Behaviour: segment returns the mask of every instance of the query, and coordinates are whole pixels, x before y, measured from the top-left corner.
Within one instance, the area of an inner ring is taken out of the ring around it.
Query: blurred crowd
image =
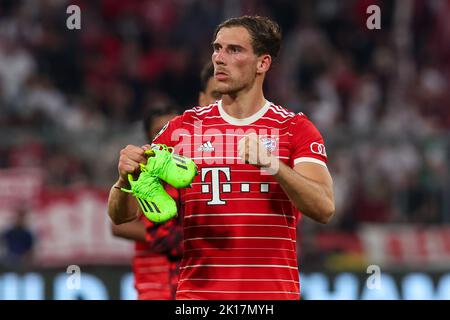
[[[304,112],[317,126],[326,138],[330,169],[335,183],[337,214],[332,223],[336,228],[350,230],[365,222],[430,224],[450,222],[450,26],[450,1],[438,0],[371,1],[361,0],[323,0],[317,1],[257,0],[127,0],[72,1],[58,0],[2,0],[0,6],[0,168],[19,167],[43,167],[46,173],[45,185],[50,188],[99,186],[107,189],[116,177],[117,153],[126,144],[143,142],[141,118],[144,114],[165,106],[178,107],[180,111],[195,105],[200,84],[199,72],[211,55],[211,37],[216,25],[228,17],[255,13],[270,16],[280,23],[284,36],[281,55],[268,75],[267,98],[296,112]],[[368,30],[366,7],[375,3],[381,7],[381,30]],[[81,30],[68,30],[66,7],[76,3],[81,9]]]

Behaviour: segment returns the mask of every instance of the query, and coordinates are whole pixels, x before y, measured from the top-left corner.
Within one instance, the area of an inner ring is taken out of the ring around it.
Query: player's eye
[[[238,47],[231,47],[230,50],[230,52],[235,53],[239,53],[240,52],[240,48]]]

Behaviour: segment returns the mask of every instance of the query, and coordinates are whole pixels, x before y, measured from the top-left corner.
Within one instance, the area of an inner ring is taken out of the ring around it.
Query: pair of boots
[[[157,223],[163,223],[177,216],[177,206],[175,201],[165,190],[161,181],[162,180],[178,189],[190,187],[193,180],[198,173],[196,164],[193,160],[174,153],[172,148],[162,144],[155,144],[150,150],[146,150],[145,153],[148,157],[147,164],[140,164],[141,173],[136,181],[131,174],[127,175],[131,189],[120,188],[123,191],[131,194],[136,198],[141,209],[145,216],[151,221]]]

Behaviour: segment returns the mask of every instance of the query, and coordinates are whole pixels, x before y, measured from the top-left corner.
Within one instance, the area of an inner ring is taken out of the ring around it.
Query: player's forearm
[[[331,187],[321,183],[317,182],[306,177],[297,172],[280,161],[278,171],[274,176],[295,206],[298,209],[305,215],[321,223],[328,223],[335,211],[333,191]]]
[[[126,187],[125,183],[119,179],[111,188],[109,195],[108,202],[108,214],[112,221],[116,225],[132,221],[132,220],[136,219],[137,214],[130,202],[131,202],[130,196],[126,193],[121,191],[119,188],[122,187]]]
[[[143,223],[137,219],[130,222],[119,225],[111,224],[111,230],[114,236],[130,240],[145,242],[146,240],[146,229]]]

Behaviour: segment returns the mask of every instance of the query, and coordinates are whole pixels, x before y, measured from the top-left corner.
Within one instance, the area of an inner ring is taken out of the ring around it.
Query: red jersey
[[[148,249],[147,243],[135,241],[135,254],[133,258],[132,265],[136,290],[137,290],[139,300],[168,300],[173,299],[171,292],[169,272],[170,268],[170,263],[165,255],[156,253]]]
[[[300,216],[274,177],[261,169],[249,164],[244,164],[238,155],[238,141],[251,132],[258,134],[265,147],[290,167],[305,160],[325,166],[327,159],[323,140],[320,133],[304,114],[295,114],[281,107],[268,102],[253,116],[243,119],[237,119],[226,114],[219,101],[213,105],[193,108],[169,122],[156,137],[154,142],[176,147],[175,152],[191,158],[197,163],[200,174],[194,179],[193,187],[181,191],[181,204],[184,210],[184,254],[181,265],[176,299],[299,299],[300,288],[296,249],[296,226]]]

